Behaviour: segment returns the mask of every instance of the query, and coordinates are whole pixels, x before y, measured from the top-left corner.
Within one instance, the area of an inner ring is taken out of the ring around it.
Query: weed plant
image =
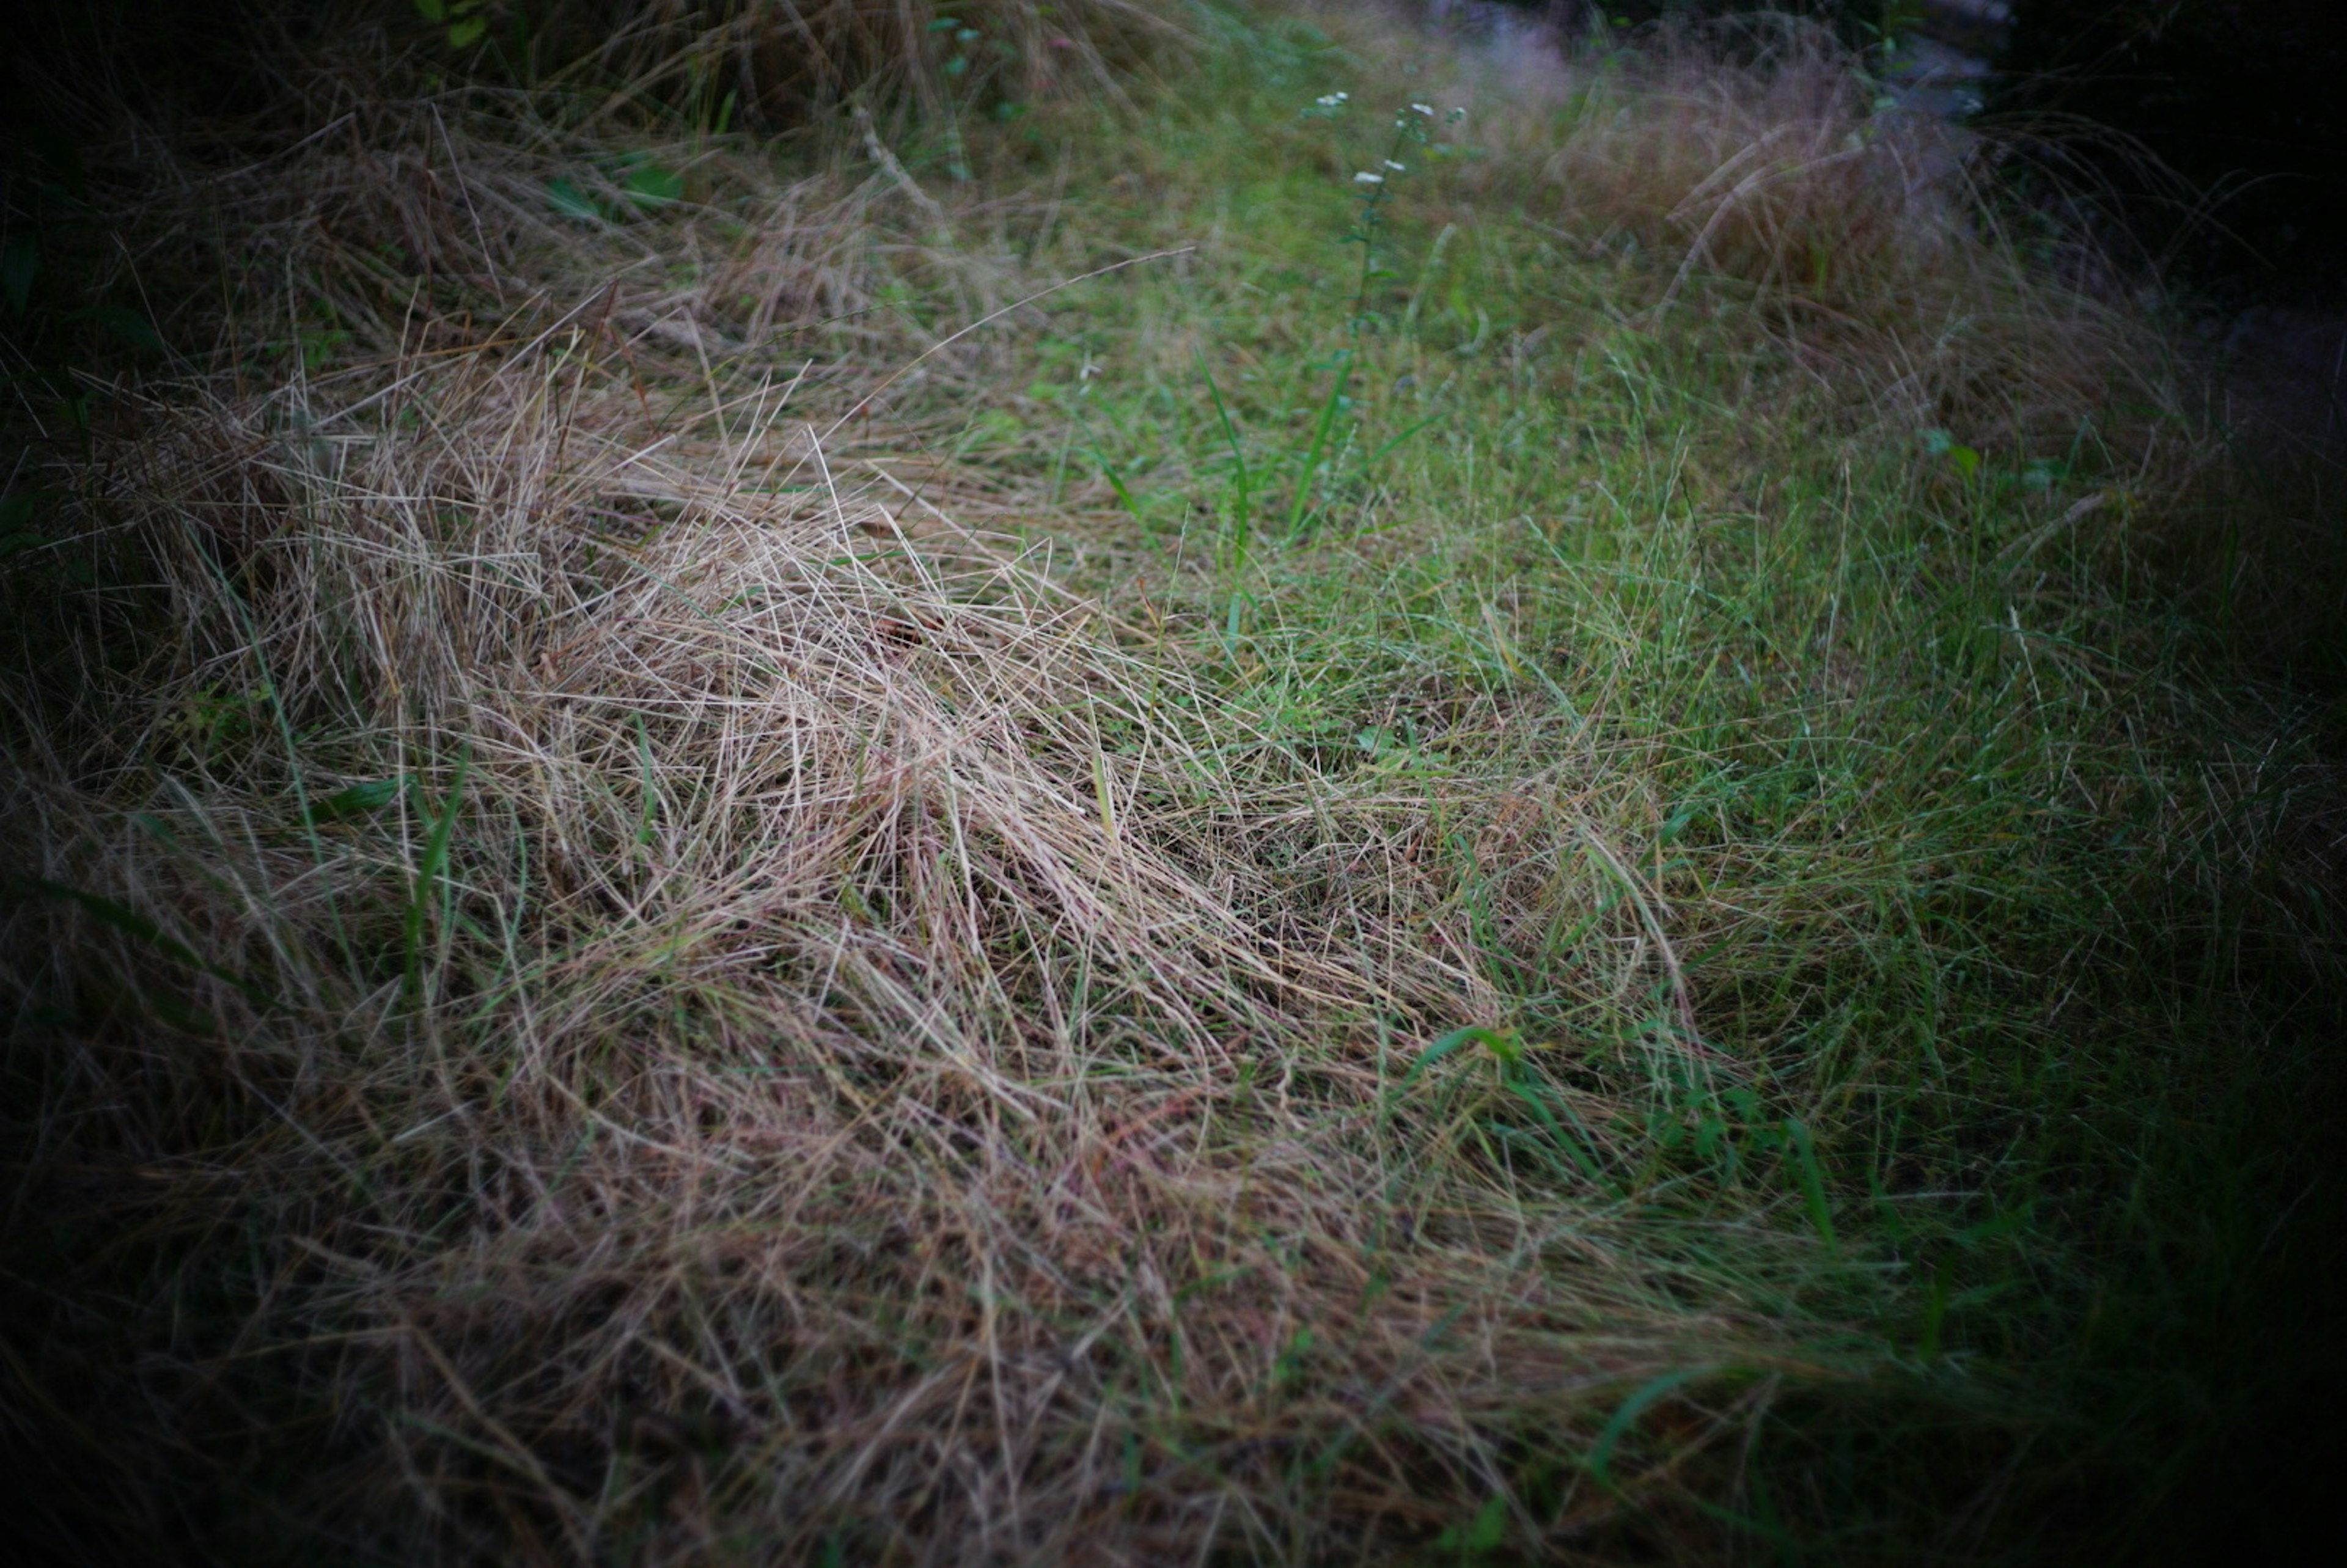
[[[1821,35],[1643,36],[1514,92],[1379,18],[1215,5],[1171,11],[1192,51],[1102,101],[836,116],[780,149],[659,84],[740,65],[714,43],[638,74],[466,72],[466,12],[286,47],[274,119],[151,136],[97,76],[52,73],[10,149],[5,700],[6,1419],[40,1533],[85,1557],[676,1562],[2066,1562],[2255,1544],[2291,1519],[2255,1447],[2337,1368],[2319,1325],[2338,1199],[2319,1135],[2337,1093],[2336,719],[2314,687],[2266,679],[2176,576],[2237,476],[2151,323],[2033,271],[1949,147],[1880,116]],[[2280,605],[2297,533],[2237,508],[2229,548]]]

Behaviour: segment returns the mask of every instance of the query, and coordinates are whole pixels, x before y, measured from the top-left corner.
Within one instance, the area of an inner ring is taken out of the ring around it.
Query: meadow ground
[[[67,38],[20,82],[0,247],[13,447],[2,533],[6,1173],[0,1400],[24,1532],[81,1561],[1299,1563],[2255,1561],[2316,1518],[2336,1330],[2342,566],[2336,477],[2236,447],[2151,305],[2103,286],[2086,241],[1875,99],[1856,62],[1792,26],[1619,41],[1530,76],[1342,6],[809,4],[830,53],[782,49],[749,7],[696,36],[669,9],[580,3],[548,14],[639,24],[592,49],[476,5],[355,13],[333,28]]]

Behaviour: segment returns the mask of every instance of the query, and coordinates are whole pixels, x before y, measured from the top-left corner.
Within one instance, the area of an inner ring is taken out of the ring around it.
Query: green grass
[[[1182,14],[1197,52],[1121,106],[1038,102],[1000,118],[874,120],[779,149],[663,110],[461,88],[254,179],[228,159],[167,190],[111,142],[87,157],[126,261],[50,267],[13,347],[19,430],[86,430],[39,447],[30,547],[6,558],[10,1020],[9,1417],[65,1541],[249,1556],[759,1561],[2070,1562],[2271,1545],[2308,1502],[2276,1461],[2339,1373],[2321,1320],[2338,1194],[2321,1134],[2337,1095],[2336,713],[2322,643],[2277,676],[2267,633],[2326,615],[2290,490],[2227,455],[2155,323],[2033,273],[1984,191],[1932,186],[1823,46],[1788,32],[1770,69],[1657,45],[1518,98],[1375,25],[1214,6]],[[169,366],[81,330],[144,289]],[[145,378],[59,425],[57,367]],[[648,208],[580,194],[651,168],[684,195]],[[87,237],[20,202],[60,260]]]

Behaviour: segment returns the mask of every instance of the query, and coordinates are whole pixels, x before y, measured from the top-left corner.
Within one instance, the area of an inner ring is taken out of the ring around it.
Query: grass
[[[943,70],[775,142],[720,126],[700,77],[606,58],[527,90],[427,27],[285,43],[273,118],[131,138],[119,99],[59,71],[12,151],[8,242],[38,264],[14,322],[6,735],[7,1420],[39,1528],[63,1550],[214,1560],[2056,1562],[2273,1545],[2308,1501],[2280,1464],[2339,1375],[2322,1323],[2338,1194],[2321,1138],[2336,1090],[2335,656],[2305,642],[2280,675],[2260,630],[2324,622],[2321,476],[2281,486],[2208,426],[2156,318],[2065,289],[2038,231],[1920,129],[1874,118],[1844,58],[1798,28],[1643,41],[1528,86],[1358,16],[1213,5],[1178,14],[1190,53],[1101,98],[969,95]]]

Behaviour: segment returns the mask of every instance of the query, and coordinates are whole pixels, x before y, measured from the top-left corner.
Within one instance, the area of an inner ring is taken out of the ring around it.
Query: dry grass
[[[642,4],[640,0],[566,0],[538,20],[539,54],[596,81],[629,81],[631,91],[715,114],[729,97],[747,121],[764,128],[796,128],[852,103],[907,106],[933,118],[955,108],[1032,105],[1073,92],[1121,95],[1133,73],[1166,65],[1192,43],[1178,9],[1131,0],[723,0],[718,5]]]
[[[1993,166],[2013,151],[1988,136],[1911,115],[1876,115],[1857,63],[1824,29],[1780,15],[1643,34],[1636,48],[1579,57],[1569,69],[1571,120],[1547,162],[1564,220],[1600,251],[1656,270],[1653,310],[1721,311],[1769,326],[1808,375],[1849,395],[1877,431],[1942,425],[1978,446],[2065,441],[2123,386],[2137,398],[2157,401],[2165,346],[2130,313],[2069,287],[2021,257],[2031,219],[1992,192]]]
[[[1135,659],[996,546],[933,520],[917,553],[897,517],[866,495],[746,497],[730,473],[679,466],[559,416],[572,382],[529,354],[446,364],[404,395],[430,408],[435,441],[376,440],[318,415],[308,452],[270,436],[261,409],[201,405],[161,425],[122,512],[180,610],[180,657],[143,677],[164,730],[219,688],[262,689],[305,745],[298,781],[265,738],[231,765],[148,736],[137,825],[122,794],[24,788],[9,815],[12,840],[52,846],[37,874],[147,911],[246,986],[155,974],[150,955],[56,905],[20,909],[9,937],[21,986],[153,1040],[128,989],[215,1020],[155,1059],[92,1040],[73,1060],[150,1127],[129,1153],[154,1175],[200,1163],[216,1190],[323,1193],[268,1246],[296,1276],[276,1311],[331,1330],[332,1346],[275,1345],[271,1377],[305,1406],[395,1398],[397,1423],[337,1431],[344,1462],[379,1485],[404,1472],[446,1506],[498,1496],[581,1546],[628,1536],[656,1559],[750,1528],[789,1547],[852,1522],[919,1560],[1014,1561],[1165,1549],[1277,1468],[1359,1441],[1328,1478],[1368,1511],[1429,1509],[1427,1465],[1472,1483],[1484,1420],[1585,1419],[1592,1392],[1665,1367],[1689,1327],[1608,1239],[1602,1202],[1558,1203],[1544,1215],[1423,1168],[1424,1129],[1392,1122],[1373,1017],[1412,1039],[1460,1017],[1467,984],[1433,938],[1353,954],[1280,938],[1339,911],[1287,908],[1235,845],[1313,804],[1202,788],[1179,674]],[[1391,878],[1418,825],[1330,803],[1358,876]],[[301,833],[299,806],[369,778],[406,778],[415,793],[376,818]],[[278,1123],[190,1148],[170,1124],[249,1095]],[[1767,1331],[1713,1322],[1705,1335],[1766,1360]],[[423,950],[403,969],[401,913],[421,900]],[[445,867],[425,848],[446,814],[456,819]],[[693,1455],[692,1431],[723,1433],[723,1461]]]
[[[1673,1402],[1669,1440],[1509,1510],[1535,1538],[1579,1539],[1760,1412],[1780,1383],[1833,1377],[1743,1290],[1659,1231],[1632,1234],[1603,1183],[1524,1184],[1480,1127],[1511,1091],[1462,1055],[1401,1083],[1426,1040],[1505,1011],[1471,953],[1490,940],[1430,848],[1460,822],[1518,863],[1501,925],[1592,916],[1592,995],[1642,993],[1673,973],[1645,894],[1605,916],[1631,855],[1605,850],[1609,814],[1653,807],[1594,756],[1462,776],[1443,791],[1341,788],[1248,737],[1162,646],[1054,587],[1016,547],[939,513],[866,455],[907,436],[883,420],[827,436],[882,376],[815,377],[743,351],[784,323],[857,312],[883,287],[876,251],[919,252],[936,214],[880,173],[762,192],[763,220],[737,229],[715,210],[741,167],[688,164],[709,200],[642,222],[549,217],[549,172],[601,166],[576,142],[559,159],[432,103],[250,168],[149,186],[141,276],[171,275],[166,235],[217,237],[229,312],[194,302],[159,323],[183,352],[178,383],[50,466],[71,547],[106,563],[106,589],[52,600],[8,683],[6,991],[39,1060],[38,1152],[19,1196],[71,1230],[88,1296],[22,1304],[16,1420],[82,1435],[50,1463],[61,1507],[106,1511],[137,1543],[174,1529],[149,1476],[250,1489],[349,1550],[439,1557],[782,1558],[840,1549],[880,1562],[1160,1562],[1214,1549],[1337,1557],[1409,1542],[1482,1507],[1519,1444],[1597,1426],[1629,1389],[1691,1363],[1730,1368]],[[1634,1051],[1549,1091],[1608,1169],[1646,1060]],[[229,1509],[228,1550],[261,1552],[256,1517]],[[1771,1245],[1792,1275],[1816,1266],[1815,1246],[1782,1237]],[[905,265],[1005,282],[922,252]],[[834,352],[883,326],[835,324]],[[1459,733],[1507,717],[1469,703]]]
[[[1506,548],[1556,552],[1551,580],[1410,583],[1497,504],[1430,457],[1417,515],[1275,559],[1260,635],[1215,641],[1232,590],[1190,551],[1149,584],[1102,484],[1052,508],[1038,436],[991,468],[949,452],[969,407],[1016,406],[1045,288],[1147,252],[1143,224],[1075,221],[1065,152],[1034,188],[942,178],[909,147],[938,122],[873,115],[794,165],[709,130],[719,87],[780,123],[846,104],[965,91],[897,46],[929,8],[846,5],[722,8],[578,6],[563,25],[630,17],[572,81],[624,74],[632,94],[548,99],[479,86],[386,100],[380,37],[352,35],[286,66],[292,108],[250,149],[138,133],[90,145],[91,297],[149,299],[165,354],[106,358],[90,318],[56,318],[9,346],[46,543],[6,559],[0,992],[9,1013],[8,1423],[52,1526],[86,1556],[195,1550],[254,1560],[1001,1563],[1411,1561],[1495,1543],[1541,1561],[1718,1560],[1769,1540],[1745,1481],[1772,1409],[1931,1387],[1920,1467],[1987,1515],[2014,1481],[1997,1446],[2034,1419],[1957,1356],[1908,1355],[1922,1286],[1845,1232],[1782,1138],[1718,1181],[1665,1140],[1746,1089],[1755,1132],[1884,1094],[1890,1073],[1809,1091],[1786,1041],[1927,944],[1867,935],[1882,910],[1928,909],[1972,962],[1974,867],[2105,751],[1998,721],[1975,750],[2021,781],[1974,810],[1940,773],[1914,787],[1931,834],[1883,818],[1899,781],[1767,762],[1751,734],[1792,711],[1860,726],[1908,656],[1850,631],[1867,588],[1844,538],[1738,601],[1756,621],[1813,587],[1819,610],[1729,682],[1692,583],[1728,556],[1720,496],[1683,498],[1744,452],[1582,477]],[[1965,217],[1920,139],[1875,135],[1820,45],[1792,36],[1741,70],[1670,54],[1592,71],[1563,122],[1527,113],[1442,191],[1463,209],[1510,181],[1652,336],[1761,356],[1904,442],[1919,422],[2021,443],[2073,428],[2136,343],[2118,316],[2034,284]],[[1155,47],[1153,7],[960,6],[1008,38],[1079,22],[1086,71]],[[1533,356],[1563,286],[1488,382],[1495,431],[1573,355]],[[1493,678],[1431,655],[1373,681],[1347,663],[1446,615]],[[1591,582],[1567,702],[1532,645],[1544,603]],[[1280,716],[1276,640],[1326,638],[1310,739]],[[1148,148],[1090,199],[1149,210],[1170,185]],[[1304,306],[1263,305],[1251,351],[1312,358]],[[1181,320],[1129,357],[1190,375],[1205,330]],[[1684,962],[1696,945],[1733,948],[1709,993],[1747,1035],[1725,1036]],[[1071,570],[1038,538],[1128,550],[1109,571]],[[1664,851],[1713,788],[1720,843]],[[103,387],[87,431],[56,422],[56,386]],[[1669,756],[1710,746],[1717,788],[1666,781]],[[1999,1004],[2034,958],[2018,938],[1992,954]],[[1778,658],[1825,620],[1822,676]],[[1945,692],[1917,678],[1908,734],[1940,720]],[[1969,1093],[1935,1079],[1912,1094],[1919,1123]],[[1885,515],[1958,493],[1937,477],[1895,491]],[[1970,1173],[1967,1131],[1913,1168]],[[1619,559],[1590,518],[1618,480]],[[784,23],[825,46],[770,65]],[[1922,1532],[1961,1555],[1976,1521]]]

